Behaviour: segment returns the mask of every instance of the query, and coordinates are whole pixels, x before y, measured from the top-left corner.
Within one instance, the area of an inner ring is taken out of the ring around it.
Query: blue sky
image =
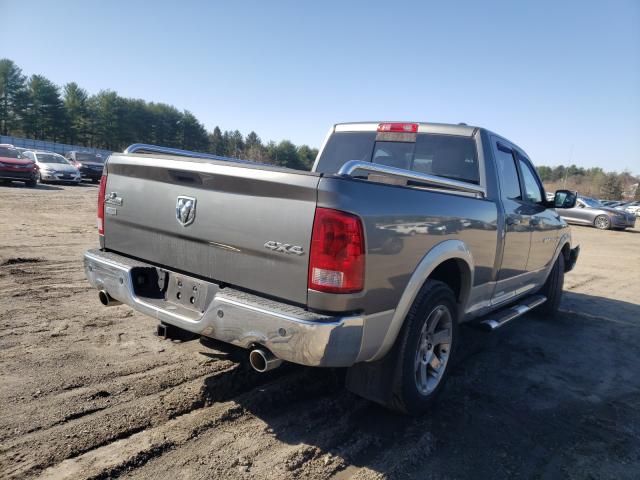
[[[241,1],[61,1],[0,0],[0,56],[14,59],[26,74],[41,73],[60,85],[74,80],[91,93],[110,88],[125,96],[167,103],[192,111],[210,130],[217,124],[224,129],[254,130],[265,140],[288,139],[318,147],[331,123],[362,120],[418,120],[479,125],[492,129],[522,146],[538,165],[575,164],[640,173],[640,0],[610,1],[453,2]]]

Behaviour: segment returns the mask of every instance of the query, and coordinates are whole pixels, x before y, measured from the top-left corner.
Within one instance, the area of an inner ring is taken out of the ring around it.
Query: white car
[[[24,151],[22,155],[34,161],[37,165],[39,170],[38,179],[39,183],[60,182],[65,182],[79,184],[81,180],[81,176],[80,171],[61,155],[52,152],[40,151],[32,151]]]
[[[635,214],[636,216],[640,216],[640,201],[634,201],[624,206],[624,210],[629,213]]]

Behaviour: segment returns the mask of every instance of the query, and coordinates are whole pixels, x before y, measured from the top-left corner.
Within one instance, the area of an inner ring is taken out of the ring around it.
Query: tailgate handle
[[[185,183],[198,185],[202,185],[202,180],[201,176],[197,173],[187,171],[175,170],[168,170],[168,173],[172,180],[181,183]]]

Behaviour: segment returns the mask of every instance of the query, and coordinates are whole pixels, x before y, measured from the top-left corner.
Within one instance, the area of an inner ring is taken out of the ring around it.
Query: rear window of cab
[[[376,140],[376,132],[336,132],[329,139],[320,157],[316,171],[323,173],[335,173],[347,162],[351,160],[366,161],[389,166],[476,184],[479,184],[479,172],[476,145],[473,138],[462,136],[418,133],[415,142],[389,141]]]

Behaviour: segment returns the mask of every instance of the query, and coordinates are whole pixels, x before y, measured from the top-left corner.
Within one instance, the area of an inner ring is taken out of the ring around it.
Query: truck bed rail
[[[347,176],[353,176],[354,172],[359,171],[364,171],[383,174],[398,178],[415,181],[431,185],[475,194],[482,197],[486,196],[486,191],[482,186],[469,183],[408,170],[357,160],[352,160],[345,163],[338,172],[338,175]]]
[[[184,157],[209,159],[223,161],[227,161],[239,163],[248,163],[255,164],[256,162],[229,157],[225,157],[216,155],[199,152],[185,150],[148,144],[137,143],[131,145],[124,150],[123,154],[144,153],[157,153],[165,155],[182,156]]]

